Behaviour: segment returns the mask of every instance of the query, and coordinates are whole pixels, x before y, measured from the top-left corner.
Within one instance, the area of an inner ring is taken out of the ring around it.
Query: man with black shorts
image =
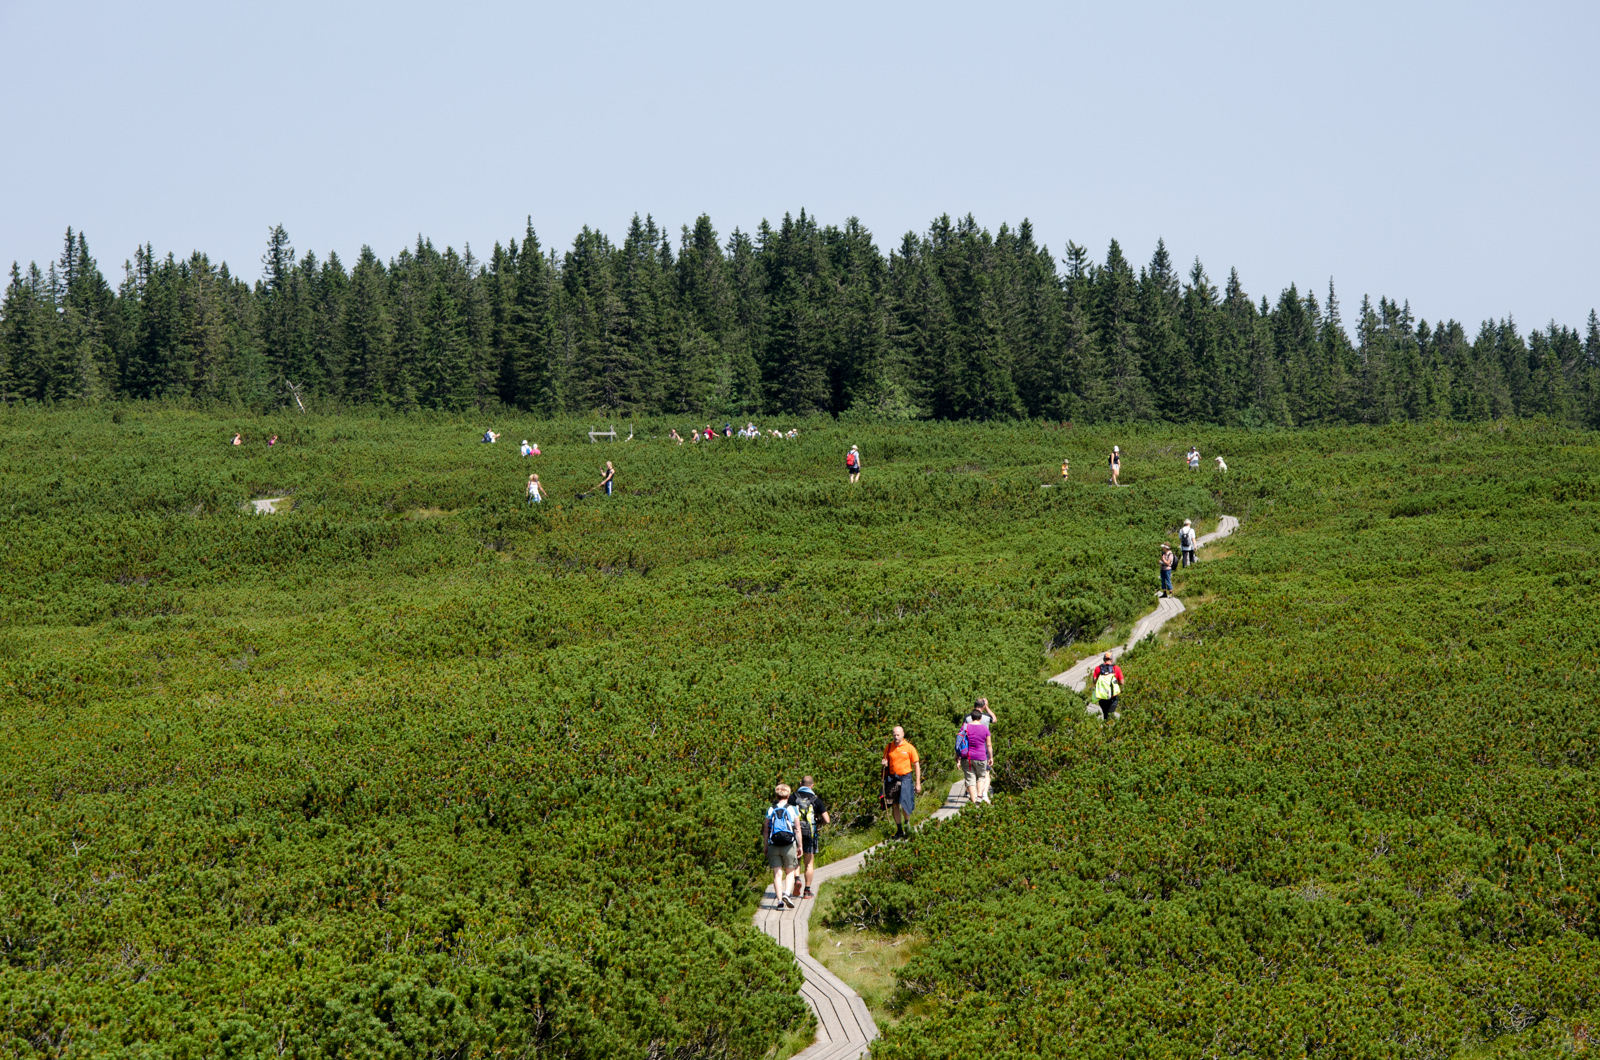
[[[831,823],[826,802],[813,790],[813,777],[804,776],[801,787],[795,792],[794,803],[800,815],[804,885],[803,898],[813,898],[812,884],[815,870],[815,859],[820,845],[820,826]]]
[[[884,793],[886,800],[892,796],[891,813],[896,823],[895,838],[907,838],[905,827],[913,815],[916,796],[922,793],[922,774],[918,752],[906,739],[903,727],[897,726],[892,729],[892,740],[885,748],[881,762],[884,772]]]

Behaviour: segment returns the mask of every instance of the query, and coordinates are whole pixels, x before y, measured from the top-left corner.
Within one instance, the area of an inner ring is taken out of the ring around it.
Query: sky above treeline
[[[1147,261],[1159,236],[1183,264],[1199,257],[1217,282],[1236,266],[1251,294],[1272,296],[1292,282],[1322,294],[1332,276],[1347,310],[1364,294],[1410,300],[1417,317],[1580,325],[1600,300],[1600,80],[1594,72],[1600,5],[1579,2],[1282,4],[880,3],[411,3],[28,3],[0,0],[0,72],[10,105],[0,135],[0,253],[5,262],[55,259],[67,225],[83,230],[111,282],[139,243],[184,256],[196,248],[255,278],[271,224],[285,224],[296,248],[353,260],[363,243],[387,259],[421,235],[486,257],[494,242],[519,237],[529,214],[546,247],[565,248],[584,224],[620,238],[635,211],[674,229],[708,212],[722,235],[804,208],[828,224],[859,216],[885,253],[940,214],[972,214],[990,230],[1027,218],[1058,257],[1070,238],[1100,259],[1114,236],[1135,262]]]

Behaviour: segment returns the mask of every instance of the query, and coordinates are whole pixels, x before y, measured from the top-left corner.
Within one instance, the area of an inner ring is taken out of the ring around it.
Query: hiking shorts
[[[795,869],[798,863],[797,847],[794,843],[787,846],[774,846],[769,843],[766,847],[766,856],[768,867],[774,869],[781,869],[787,871]]]
[[[963,759],[961,763],[964,780],[967,785],[982,793],[980,787],[987,778],[989,770],[989,762],[982,760]]]
[[[801,853],[805,855],[816,855],[819,850],[819,836],[813,832],[813,834],[802,834],[802,848]]]

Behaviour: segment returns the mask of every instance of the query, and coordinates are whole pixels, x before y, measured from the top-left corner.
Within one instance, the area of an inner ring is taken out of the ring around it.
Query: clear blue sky
[[[830,223],[858,215],[886,251],[940,213],[973,214],[990,229],[1027,217],[1057,254],[1071,238],[1100,258],[1114,236],[1135,262],[1147,261],[1159,235],[1185,266],[1198,254],[1217,283],[1235,266],[1256,299],[1294,282],[1322,293],[1333,276],[1349,323],[1363,293],[1409,299],[1418,316],[1580,325],[1600,299],[1600,4],[1592,3],[987,3],[406,3],[49,3],[0,0],[0,71],[7,96],[0,136],[0,259],[54,259],[66,226],[81,228],[112,283],[139,242],[184,255],[197,247],[254,279],[270,224],[284,223],[296,248],[353,259],[364,242],[387,259],[420,234],[482,255],[533,220],[544,244],[565,247],[584,223],[619,237],[635,210],[676,229],[707,211],[722,234],[805,208]]]

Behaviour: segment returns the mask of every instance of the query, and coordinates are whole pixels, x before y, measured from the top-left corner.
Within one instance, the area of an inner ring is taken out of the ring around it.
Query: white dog
[[[1218,471],[1222,472],[1226,472],[1228,469],[1223,457],[1219,455],[1214,458],[1216,462]]]

